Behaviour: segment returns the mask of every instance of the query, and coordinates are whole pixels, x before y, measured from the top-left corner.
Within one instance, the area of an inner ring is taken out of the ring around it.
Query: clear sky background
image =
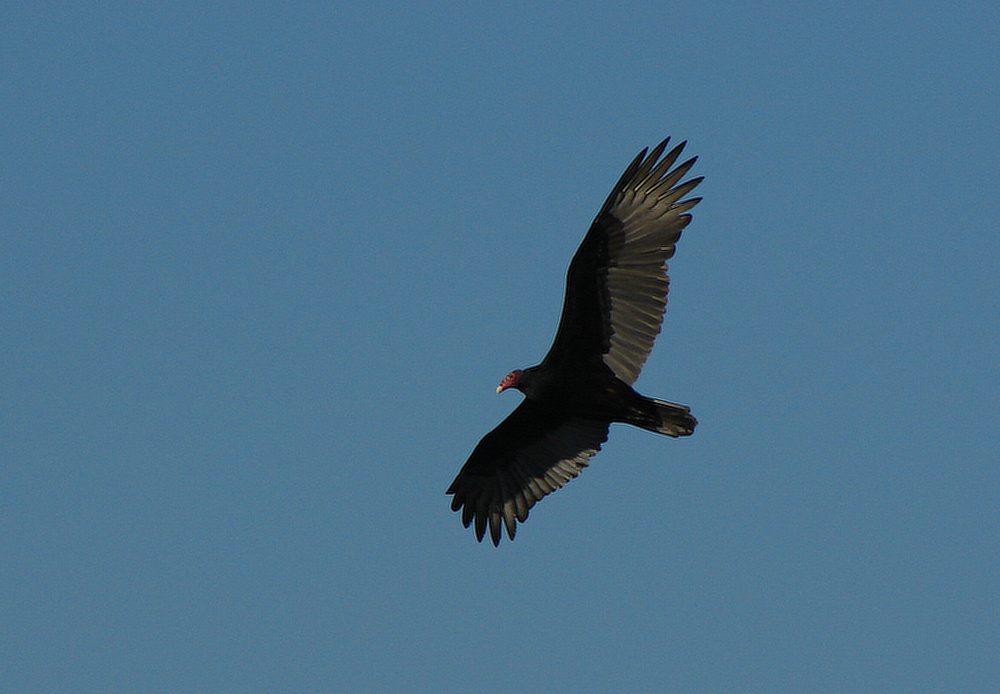
[[[1000,305],[996,285],[1000,262],[1000,5],[985,3],[110,3],[6,3],[0,13],[0,690],[7,692],[613,692],[1000,692]],[[632,156],[667,135],[688,140],[703,198],[671,264],[672,289],[663,332],[637,387],[648,394],[689,404],[701,423],[693,438],[676,441],[619,425],[582,477],[536,506],[514,543],[477,545],[443,493],[477,441],[517,404],[519,393],[492,393],[503,374],[541,359],[558,323],[566,265],[600,204]]]

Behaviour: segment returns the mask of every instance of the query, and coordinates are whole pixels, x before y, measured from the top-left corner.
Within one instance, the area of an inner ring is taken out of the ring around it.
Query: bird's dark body
[[[541,365],[524,370],[518,387],[529,400],[541,406],[552,408],[567,416],[617,423],[624,423],[655,431],[664,425],[664,418],[657,408],[657,401],[642,395],[620,379],[599,359],[586,368],[587,378],[580,378],[579,365],[572,364],[557,366],[545,371]],[[697,424],[694,418],[688,415],[690,430]]]
[[[632,161],[603,205],[569,265],[561,320],[550,350],[540,365],[509,373],[498,389],[516,388],[526,396],[523,402],[477,445],[447,492],[453,495],[452,510],[461,510],[463,525],[475,524],[476,539],[482,540],[488,526],[492,543],[499,544],[502,526],[513,540],[518,522],[524,522],[532,505],[579,474],[606,440],[610,423],[625,423],[672,437],[689,436],[697,424],[688,407],[646,397],[631,388],[660,330],[668,286],[666,263],[691,215],[686,213],[701,199],[683,199],[702,179],[679,182],[695,162],[694,158],[674,167],[683,143],[661,158],[668,141],[664,141],[646,156],[645,149]]]

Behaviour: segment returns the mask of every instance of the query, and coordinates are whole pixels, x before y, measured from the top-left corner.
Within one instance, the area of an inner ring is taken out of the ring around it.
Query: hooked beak
[[[523,372],[519,368],[510,373],[501,381],[496,390],[497,395],[498,394],[511,387],[515,387],[518,383]]]

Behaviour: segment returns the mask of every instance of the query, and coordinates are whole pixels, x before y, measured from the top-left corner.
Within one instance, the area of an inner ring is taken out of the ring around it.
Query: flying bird
[[[540,365],[512,371],[497,386],[497,394],[512,387],[525,395],[523,402],[477,445],[446,493],[453,496],[450,509],[460,512],[464,527],[474,524],[475,537],[481,542],[488,526],[493,545],[500,545],[502,525],[513,541],[518,522],[524,522],[534,504],[578,475],[607,439],[611,422],[626,423],[675,438],[692,434],[697,423],[688,407],[643,396],[632,388],[660,330],[668,290],[667,261],[674,255],[676,242],[691,219],[690,211],[702,198],[684,198],[704,179],[700,177],[681,182],[696,161],[696,156],[674,167],[686,143],[682,142],[664,155],[669,137],[649,152],[644,148],[627,167],[600,210],[569,265],[562,315],[553,343]]]

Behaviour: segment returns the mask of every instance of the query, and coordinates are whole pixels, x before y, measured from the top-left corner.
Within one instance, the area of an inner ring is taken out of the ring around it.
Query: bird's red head
[[[501,381],[496,390],[498,394],[509,388],[517,386],[521,378],[523,371],[519,369],[516,369],[511,372]]]

